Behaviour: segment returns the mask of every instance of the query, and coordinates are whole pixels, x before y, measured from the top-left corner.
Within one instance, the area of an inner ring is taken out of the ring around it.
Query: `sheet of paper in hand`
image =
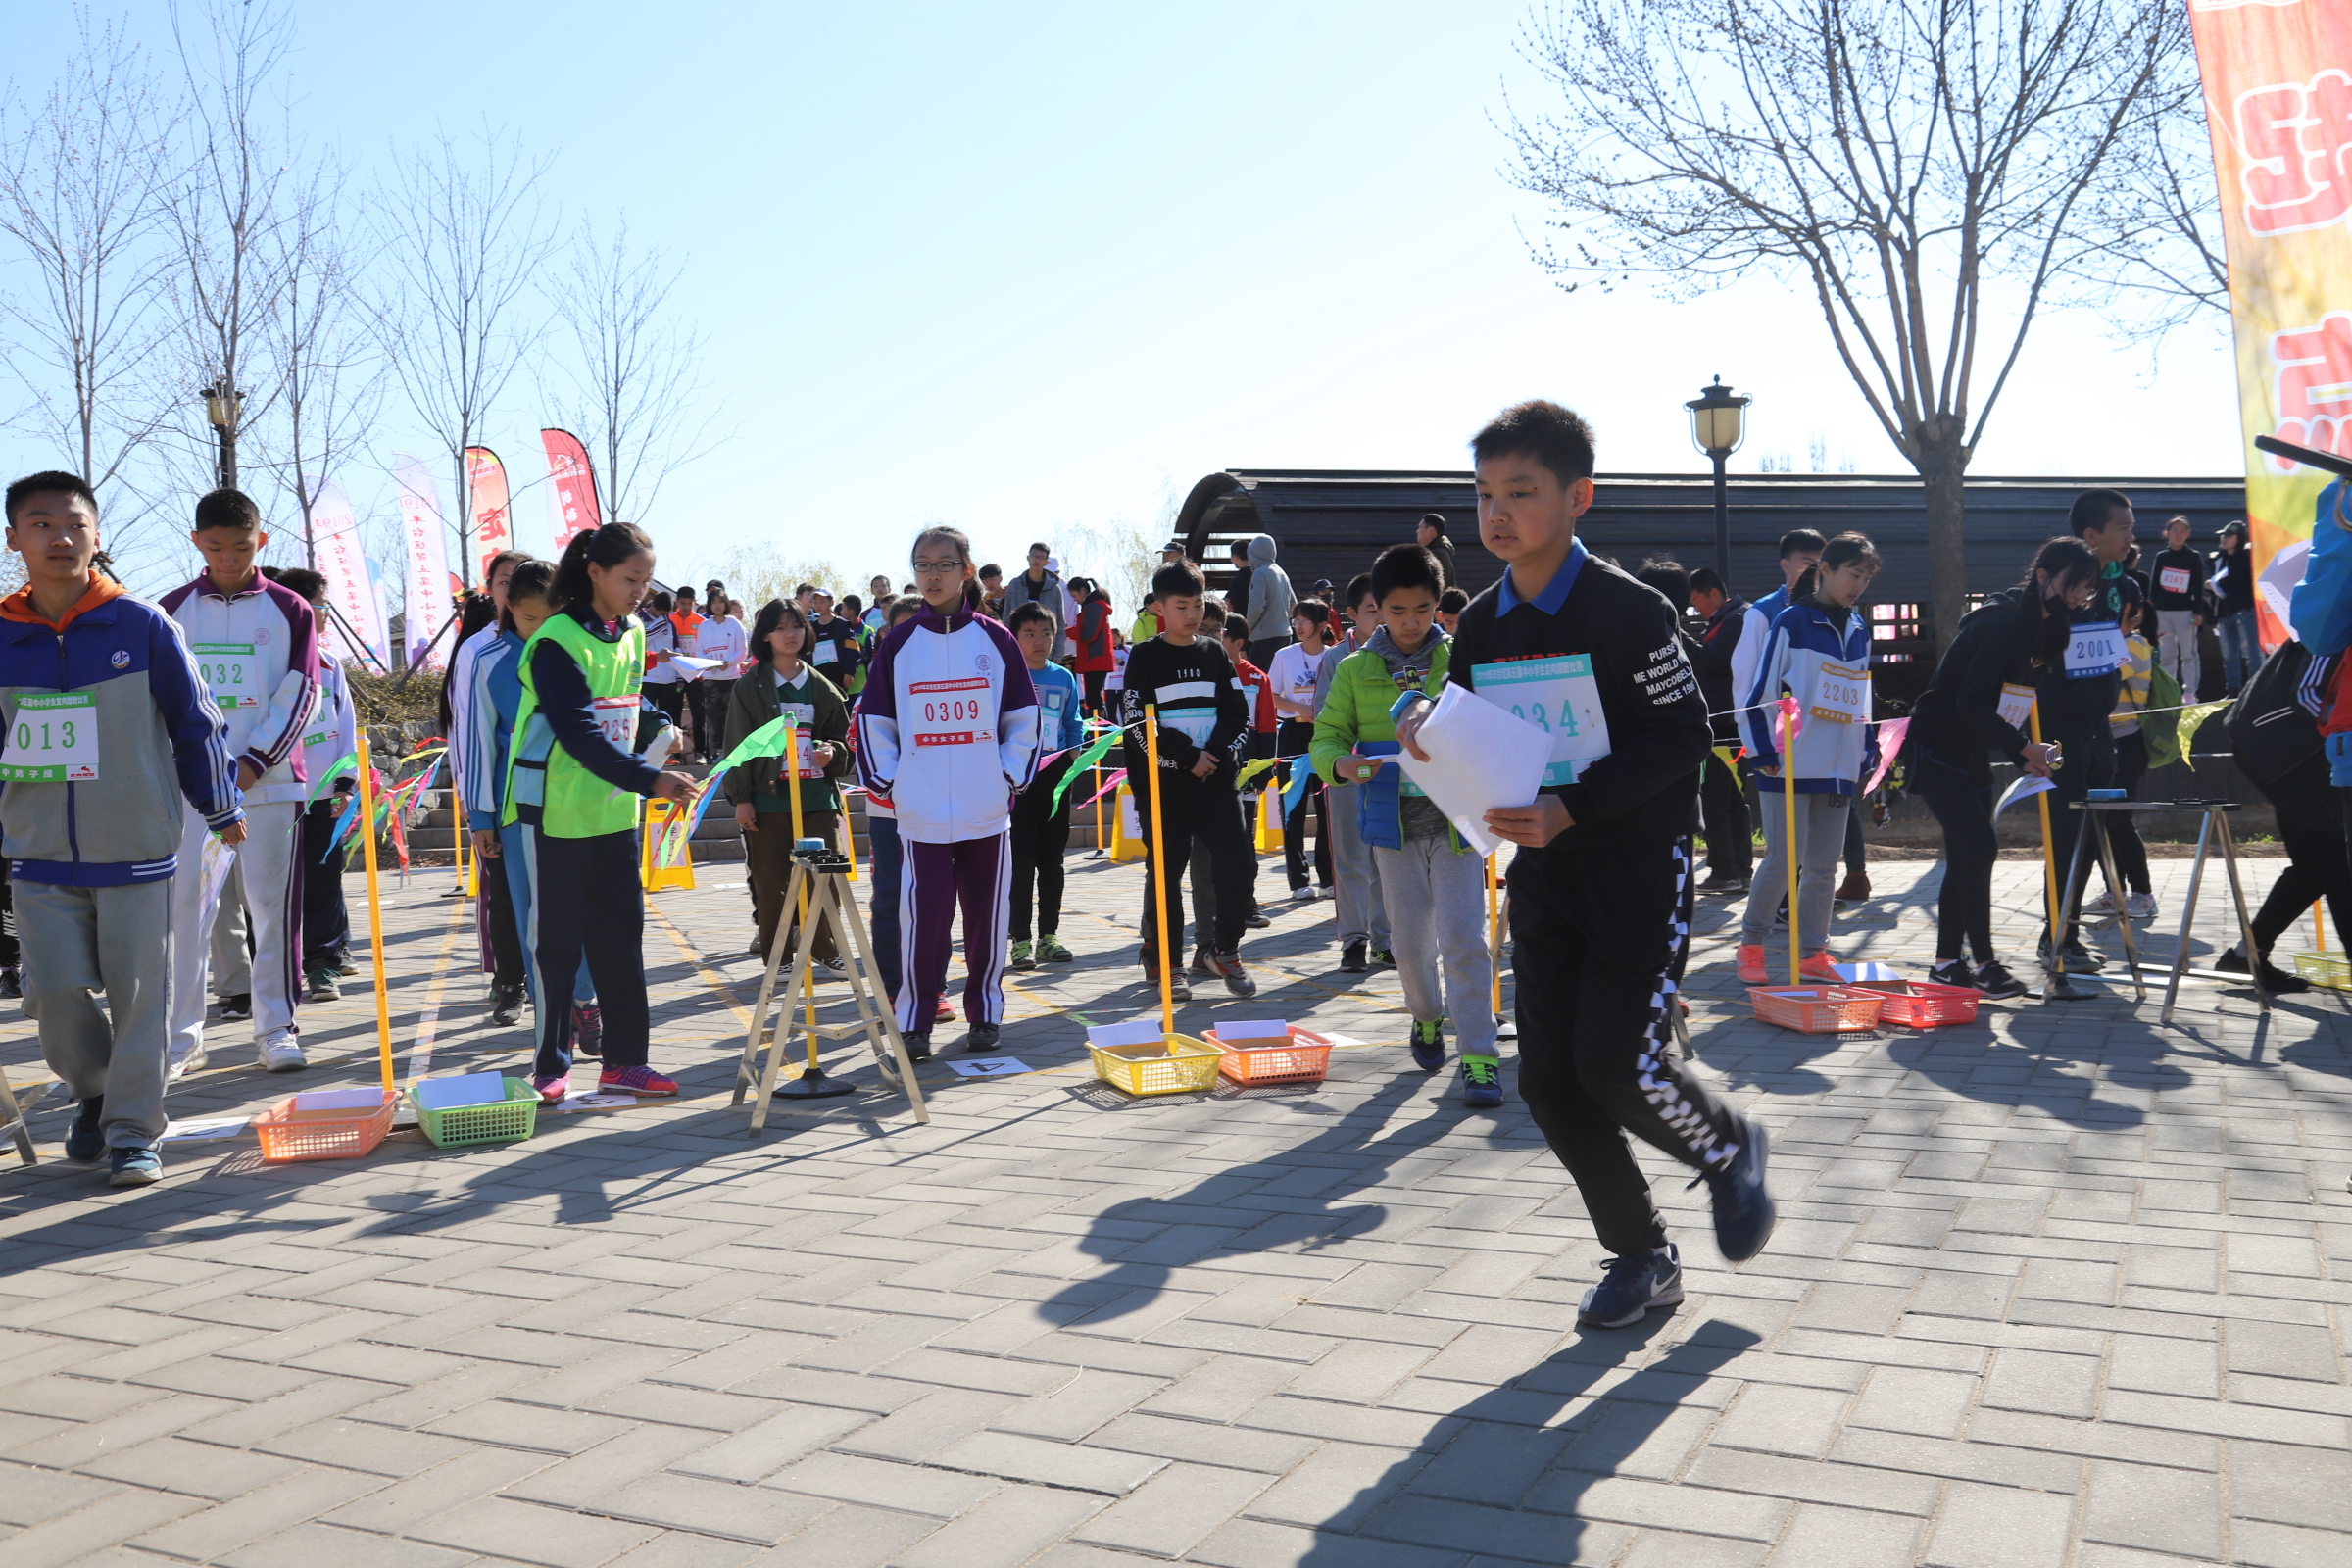
[[[1531,806],[1541,790],[1553,757],[1554,735],[1463,687],[1448,682],[1419,732],[1418,744],[1431,760],[1425,762],[1400,750],[1396,759],[1406,777],[1440,807],[1458,833],[1482,855],[1492,854],[1503,842],[1484,824],[1489,808]]]

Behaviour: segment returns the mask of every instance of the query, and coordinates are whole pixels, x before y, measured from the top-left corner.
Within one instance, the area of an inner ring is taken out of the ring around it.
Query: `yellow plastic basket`
[[[2352,989],[2352,956],[2336,950],[2323,953],[2298,953],[2291,956],[2295,974],[2318,985],[2339,989]]]
[[[1139,1097],[1205,1091],[1216,1084],[1225,1053],[1201,1040],[1180,1034],[1171,1034],[1156,1042],[1106,1047],[1089,1044],[1097,1078],[1130,1095]]]

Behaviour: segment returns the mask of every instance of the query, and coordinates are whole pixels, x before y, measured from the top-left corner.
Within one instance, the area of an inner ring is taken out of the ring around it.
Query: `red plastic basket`
[[[1287,1043],[1228,1043],[1220,1039],[1212,1027],[1203,1037],[1223,1053],[1218,1064],[1219,1075],[1240,1086],[1321,1083],[1327,1073],[1332,1043],[1319,1033],[1291,1024]]]
[[[1882,993],[1886,1000],[1879,1018],[1881,1022],[1922,1029],[1976,1021],[1982,994],[1972,988],[1930,982],[1855,982],[1854,989]]]
[[[297,1110],[295,1096],[283,1100],[252,1118],[265,1161],[287,1161],[363,1156],[372,1152],[388,1134],[399,1100],[395,1092],[380,1092],[381,1105],[375,1108],[362,1106]]]
[[[1861,1031],[1876,1028],[1886,999],[1883,993],[1842,986],[1804,986],[1796,987],[1755,987],[1748,990],[1754,1017],[1798,1032],[1815,1033]]]

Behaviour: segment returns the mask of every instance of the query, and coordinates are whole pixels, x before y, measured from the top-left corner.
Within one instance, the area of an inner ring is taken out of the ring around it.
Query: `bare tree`
[[[78,49],[38,109],[12,102],[0,108],[0,232],[14,240],[39,280],[38,292],[3,307],[14,331],[7,362],[32,400],[21,420],[62,450],[100,495],[112,548],[121,551],[146,509],[125,471],[169,416],[144,382],[146,362],[171,329],[158,296],[169,258],[156,244],[158,197],[172,123],[141,54],[113,24],[94,33],[84,12]]]
[[[573,243],[567,278],[555,304],[574,336],[578,355],[564,417],[603,467],[607,520],[644,522],[667,474],[712,449],[700,364],[707,343],[701,333],[667,314],[667,300],[683,270],[670,268],[658,247],[632,252],[625,220],[607,243],[599,243],[592,225],[584,223]]]
[[[518,145],[484,130],[477,157],[446,138],[401,161],[377,229],[386,289],[378,314],[394,373],[415,414],[443,444],[454,473],[461,580],[469,581],[472,564],[469,478],[463,452],[482,434],[486,416],[544,331],[544,321],[527,314],[526,295],[535,271],[553,249],[554,229],[537,190],[552,160],[526,161]]]
[[[268,466],[301,515],[306,564],[315,566],[317,543],[311,516],[323,480],[351,465],[369,444],[380,412],[388,367],[375,342],[373,319],[359,293],[338,223],[341,172],[323,163],[315,167],[290,204],[288,219],[278,229],[279,252],[274,259],[281,284],[270,327],[271,354],[279,372],[276,417],[264,429]]]
[[[2039,310],[2105,237],[2087,216],[2120,172],[2119,151],[2148,121],[2180,114],[2185,90],[2165,64],[2185,46],[2186,10],[2174,0],[1586,0],[1539,12],[1522,29],[1521,53],[1561,95],[1548,115],[1506,114],[1518,184],[1554,204],[1569,247],[1539,252],[1555,274],[1650,275],[1687,294],[1755,272],[1801,279],[1812,291],[1838,353],[1876,420],[1925,482],[1936,634],[1948,638],[1961,613],[1964,588],[1964,474]],[[1989,385],[1980,388],[1979,348],[1991,351]]]
[[[2167,79],[2160,95],[2168,102],[2189,101],[2180,112],[2136,121],[2118,152],[2120,178],[2100,185],[2088,227],[2094,244],[2075,261],[2074,272],[2106,311],[2117,331],[2128,340],[2152,342],[2177,327],[2198,319],[2226,325],[2230,311],[2227,264],[2210,136],[2194,55],[2183,37],[2180,48],[2162,63]]]

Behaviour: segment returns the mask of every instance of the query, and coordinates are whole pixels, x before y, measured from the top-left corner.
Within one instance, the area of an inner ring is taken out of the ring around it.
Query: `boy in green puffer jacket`
[[[1493,996],[1494,974],[1485,916],[1484,859],[1460,841],[1438,807],[1404,779],[1392,759],[1397,751],[1391,709],[1404,690],[1439,695],[1446,680],[1449,638],[1434,623],[1443,587],[1438,562],[1424,546],[1408,543],[1386,550],[1372,568],[1371,581],[1382,622],[1366,646],[1341,662],[1316,723],[1310,754],[1316,769],[1329,783],[1356,784],[1362,837],[1373,850],[1405,999],[1413,1018],[1409,1047],[1416,1065],[1433,1074],[1445,1065],[1444,1023],[1449,1012],[1454,1022],[1466,1108],[1491,1108],[1502,1104]]]

